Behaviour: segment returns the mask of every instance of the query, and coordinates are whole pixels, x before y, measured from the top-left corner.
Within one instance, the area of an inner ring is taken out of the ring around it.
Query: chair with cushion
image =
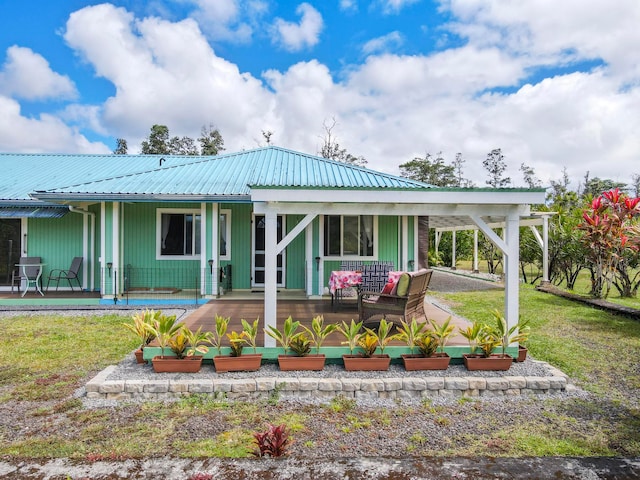
[[[376,262],[369,265],[364,265],[362,268],[362,281],[359,287],[359,291],[376,292],[381,292],[384,287],[389,281],[389,271],[393,270],[392,264],[380,262]]]
[[[74,280],[77,282],[79,288],[82,289],[79,279],[79,272],[83,261],[83,257],[74,257],[71,264],[69,270],[65,270],[57,269],[51,271],[48,278],[46,290],[48,291],[50,282],[55,280],[56,284],[56,292],[58,289],[60,280],[67,280],[68,283],[72,291],[74,291],[71,281]]]
[[[379,316],[399,325],[401,319],[408,323],[413,318],[419,319],[426,317],[424,309],[424,300],[433,271],[429,269],[422,269],[416,272],[406,272],[401,275],[391,291],[387,293],[388,285],[376,291],[361,291],[358,298],[359,320],[365,324],[372,323],[371,318]]]
[[[14,290],[14,286],[17,286],[18,293],[24,283],[27,288],[28,288],[30,280],[32,282],[38,278],[39,271],[40,269],[41,257],[20,257],[19,264],[22,265],[27,265],[34,264],[34,266],[20,267],[16,267],[12,273],[11,288],[12,294]]]

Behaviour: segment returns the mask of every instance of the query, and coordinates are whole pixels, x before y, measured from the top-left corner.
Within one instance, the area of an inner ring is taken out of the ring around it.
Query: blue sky
[[[337,142],[354,155],[366,157],[370,168],[398,174],[398,165],[429,152],[451,162],[459,151],[465,161],[465,176],[484,187],[482,161],[493,148],[502,148],[514,186],[524,185],[518,167],[523,163],[532,167],[544,185],[561,177],[563,167],[577,185],[585,173],[628,183],[640,170],[640,59],[636,51],[640,41],[640,1],[579,0],[516,2],[509,0],[335,0],[313,1],[231,0],[126,0],[109,2],[0,0],[0,152],[110,152],[119,136],[128,140],[130,153],[135,153],[153,123],[167,124],[172,135],[197,137],[203,124],[220,129],[228,152],[263,145],[262,130],[272,131],[274,144],[314,154],[319,151],[328,124]]]

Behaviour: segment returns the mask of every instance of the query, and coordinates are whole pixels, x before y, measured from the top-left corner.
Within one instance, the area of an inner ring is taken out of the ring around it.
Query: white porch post
[[[511,213],[506,217],[505,226],[504,237],[506,245],[505,258],[505,317],[508,328],[518,323],[519,311],[519,270],[518,266],[519,262],[519,217],[517,213]]]
[[[209,246],[210,250],[210,256],[206,261],[206,265],[202,264],[205,271],[208,269],[211,276],[210,281],[211,292],[206,292],[215,297],[219,292],[219,287],[218,283],[219,277],[219,253],[220,249],[219,242],[220,237],[219,230],[220,215],[219,214],[219,204],[213,202],[212,206],[211,221],[211,241]],[[213,260],[213,265],[211,269],[208,264],[208,260]]]
[[[543,282],[548,284],[549,280],[549,232],[548,226],[549,216],[544,214],[543,219],[542,231],[543,235],[543,253],[542,251],[543,259]]]
[[[478,255],[478,230],[476,229],[473,233],[473,267],[472,269],[474,273],[475,273],[479,272]]]
[[[315,258],[313,258],[313,226],[310,222],[305,228],[305,248],[306,268],[305,283],[306,295],[309,297],[314,294],[313,289],[314,271],[319,272],[321,259],[317,263]]]
[[[120,202],[114,201],[112,204],[112,260],[113,267],[112,272],[112,286],[114,297],[116,299],[122,287],[121,282],[121,267],[120,244]]]
[[[452,260],[451,269],[454,270],[456,269],[456,231],[452,229]]]
[[[277,213],[271,210],[265,211],[265,279],[264,302],[264,320],[265,328],[269,326],[277,327],[277,313]],[[264,347],[276,347],[275,339],[264,333]]]

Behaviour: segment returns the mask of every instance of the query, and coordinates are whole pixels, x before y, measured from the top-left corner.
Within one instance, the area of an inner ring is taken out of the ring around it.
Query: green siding
[[[399,237],[398,233],[400,227],[399,218],[394,216],[380,216],[378,220],[378,261],[393,261],[396,269],[400,267],[398,258],[399,246],[398,241]]]
[[[305,253],[305,232],[304,230],[286,247],[286,288],[291,289],[305,289],[305,279],[306,275],[305,268],[306,264]],[[286,222],[286,230],[288,234],[304,217],[304,215],[288,215]]]
[[[61,218],[55,219],[28,219],[28,229],[27,246],[29,256],[40,256],[45,264],[43,268],[43,285],[46,286],[46,280],[51,270],[56,269],[68,270],[74,257],[83,255],[83,215],[70,213]]]
[[[224,264],[231,263],[232,267],[232,288],[237,289],[251,289],[251,260],[252,208],[252,204],[222,204],[220,208],[227,209],[231,209],[231,262],[221,262]]]

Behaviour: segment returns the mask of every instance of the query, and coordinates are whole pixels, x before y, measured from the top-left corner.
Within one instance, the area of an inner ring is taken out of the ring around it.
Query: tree
[[[120,138],[118,138],[116,147],[113,151],[113,154],[118,155],[126,155],[128,152],[128,148],[126,139]]]
[[[201,155],[216,155],[225,150],[224,145],[224,141],[218,129],[214,128],[210,123],[209,127],[203,126],[201,130],[201,136],[197,139],[201,147]]]
[[[585,198],[589,200],[598,197],[604,192],[616,189],[625,190],[626,184],[614,181],[610,179],[600,179],[599,177],[589,178],[589,171],[587,171],[584,178],[584,189],[582,193]]]
[[[170,153],[169,144],[169,128],[163,125],[154,124],[151,128],[150,133],[146,140],[143,140],[141,147],[141,154],[157,154],[161,155]]]
[[[452,165],[445,165],[444,160],[439,152],[437,159],[432,160],[432,155],[427,152],[424,158],[417,157],[410,161],[399,166],[402,176],[433,185],[445,187],[452,186],[457,186],[458,180],[455,175],[455,167]]]
[[[593,199],[589,207],[582,213],[583,221],[578,227],[583,233],[582,242],[588,250],[587,258],[591,274],[591,294],[598,298],[607,296],[612,283],[616,283],[620,296],[627,297],[635,295],[639,286],[638,279],[638,273],[632,278],[629,271],[630,261],[637,265],[640,246],[640,227],[636,221],[640,213],[640,198],[631,198],[617,188],[605,192]]]
[[[568,173],[566,167],[563,168],[563,177],[559,180],[550,180],[550,191],[547,197],[547,202],[550,202],[552,211],[557,211],[561,213],[569,212],[579,206],[580,202],[578,194],[574,191],[569,190],[569,186],[570,182]]]
[[[175,136],[170,139],[168,144],[169,152],[174,155],[199,155],[199,150],[193,139],[189,137],[185,136],[179,138]]]
[[[487,170],[489,178],[485,183],[493,188],[504,188],[511,184],[511,180],[510,177],[504,177],[507,166],[500,148],[491,151],[483,162],[483,167]]]
[[[640,197],[640,174],[633,174],[632,177],[632,183],[631,185],[630,194],[634,196],[635,197]]]
[[[462,153],[456,153],[456,157],[452,164],[454,168],[457,181],[456,186],[464,188],[470,188],[474,186],[473,182],[463,177],[463,171],[462,167],[465,161],[462,157]]]
[[[520,170],[523,174],[523,177],[526,185],[531,189],[535,188],[539,188],[541,185],[541,181],[535,176],[535,172],[533,168],[526,165],[523,162],[520,166]]]
[[[319,152],[322,157],[334,160],[359,166],[365,166],[368,162],[363,156],[357,157],[347,152],[347,150],[340,147],[336,140],[332,135],[332,131],[337,123],[334,117],[332,119],[332,123],[329,127],[326,122],[323,122],[323,126],[325,130],[325,135],[323,139],[323,144],[320,152]]]
[[[263,137],[265,140],[267,145],[270,145],[271,143],[271,138],[274,132],[262,130],[261,132]]]

